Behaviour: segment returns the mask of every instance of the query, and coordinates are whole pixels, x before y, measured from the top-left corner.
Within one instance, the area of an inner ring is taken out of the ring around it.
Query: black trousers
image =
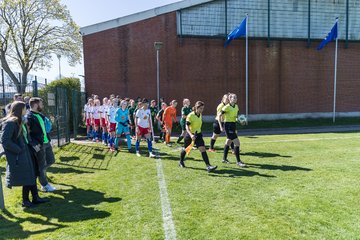
[[[33,200],[38,197],[38,190],[36,185],[26,185],[28,186],[23,186],[22,191],[22,197],[23,201],[29,201],[29,193],[31,192]]]

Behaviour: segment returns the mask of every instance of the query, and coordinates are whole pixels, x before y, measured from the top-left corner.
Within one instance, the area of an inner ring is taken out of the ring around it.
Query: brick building
[[[238,94],[240,110],[245,112],[245,42],[244,38],[235,40],[225,49],[223,45],[227,34],[238,25],[248,12],[249,16],[249,116],[254,119],[287,118],[314,116],[330,116],[333,109],[334,56],[335,42],[330,43],[321,51],[316,50],[317,46],[330,30],[334,23],[335,17],[339,17],[339,50],[338,54],[336,111],[341,115],[360,116],[360,56],[360,18],[357,14],[360,10],[360,2],[352,0],[327,1],[323,0],[246,0],[186,0],[181,2],[82,28],[86,87],[87,93],[97,93],[102,97],[114,93],[122,96],[156,98],[156,53],[153,42],[160,41],[164,43],[160,53],[160,94],[167,100],[176,99],[180,102],[185,96],[193,102],[200,99],[206,103],[205,115],[215,115],[215,109],[223,94],[230,91]]]

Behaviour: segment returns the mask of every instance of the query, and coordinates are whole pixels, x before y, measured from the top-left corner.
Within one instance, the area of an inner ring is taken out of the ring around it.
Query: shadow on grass
[[[43,220],[34,217],[20,218],[15,216],[5,209],[0,212],[0,239],[22,239],[27,238],[36,234],[47,233],[53,232],[58,229],[66,227],[65,225],[58,224]],[[41,230],[32,231],[24,230],[21,225],[26,222],[30,222],[33,224],[41,225],[43,229]]]
[[[255,176],[271,178],[275,178],[277,176],[272,175],[262,174],[258,172],[249,170],[245,168],[225,168],[214,171],[211,175],[210,173],[210,176],[217,177],[229,177],[233,178],[238,177],[251,177]]]
[[[57,167],[53,165],[46,171],[49,172],[50,172],[54,174],[67,174],[71,173],[78,174],[87,174],[94,173],[93,171],[89,171],[81,170],[70,167]]]
[[[77,188],[75,186],[62,184],[68,189],[56,191],[56,197],[50,197],[51,202],[42,204],[30,209],[24,209],[24,211],[33,215],[25,218],[16,217],[7,210],[0,211],[0,239],[16,239],[25,238],[42,233],[50,233],[58,229],[67,227],[68,223],[64,225],[60,223],[79,222],[94,219],[101,219],[109,217],[111,214],[106,211],[96,210],[94,205],[97,205],[103,203],[113,203],[121,201],[121,198],[106,198],[104,193],[96,191]],[[22,226],[24,222],[42,226],[42,230],[32,231],[24,230]],[[59,224],[50,222],[52,219],[56,219],[60,222]],[[43,220],[39,217],[44,217],[47,219]]]
[[[262,158],[268,158],[277,157],[290,158],[293,156],[281,155],[276,153],[260,152],[247,152],[245,153],[241,153],[241,155],[246,156],[252,156]]]
[[[96,210],[93,205],[97,205],[103,203],[113,203],[118,202],[122,200],[121,198],[106,198],[104,193],[98,191],[81,189],[71,185],[67,185],[63,184],[62,186],[66,186],[68,188],[63,190],[59,190],[55,192],[56,196],[50,198],[50,202],[45,204],[40,205],[35,208],[31,209],[26,209],[27,212],[32,214],[39,215],[46,217],[48,221],[52,219],[58,219],[59,222],[67,223],[68,222],[77,222],[84,221],[92,219],[102,219],[110,216],[111,214],[106,211]]]
[[[262,169],[271,170],[291,171],[312,171],[312,169],[295,166],[283,165],[279,165],[261,164],[246,164],[250,167]]]
[[[56,164],[72,167],[82,168],[96,170],[107,170],[111,160],[115,156],[110,150],[105,147],[97,147],[81,145],[76,145],[72,144],[72,145],[61,148],[61,157],[59,153],[55,156],[60,160]]]
[[[161,160],[165,160],[178,161],[180,160],[180,151],[179,154],[175,155],[170,154],[162,152],[159,152],[158,154],[161,159]],[[195,161],[204,161],[201,159],[196,159],[192,157],[186,156],[185,159],[187,162],[188,160]]]

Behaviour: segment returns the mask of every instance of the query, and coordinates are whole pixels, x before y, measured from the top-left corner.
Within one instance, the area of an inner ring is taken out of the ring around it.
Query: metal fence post
[[[56,115],[55,113],[56,118],[57,128],[57,134],[58,146],[59,148],[61,144],[60,143],[60,135],[59,118],[59,96],[58,96],[59,94],[58,87],[56,87],[54,93],[55,91],[55,100],[56,108],[55,106]]]
[[[6,209],[5,208],[4,200],[3,189],[2,185],[1,172],[0,174],[0,210]],[[4,153],[2,153],[4,152],[0,153],[0,159]]]
[[[1,174],[0,176],[0,210],[6,209],[5,208],[4,200],[3,191],[1,178]]]
[[[38,97],[38,87],[37,76],[35,76],[35,80],[32,82],[33,92],[33,97]]]
[[[6,106],[6,102],[5,91],[5,84],[4,71],[5,70],[1,69],[2,81],[2,85],[3,97],[3,101],[4,107]]]
[[[72,106],[73,124],[73,136],[75,140],[77,138],[78,118],[78,105],[77,105],[79,101],[79,94],[76,90],[72,90]]]

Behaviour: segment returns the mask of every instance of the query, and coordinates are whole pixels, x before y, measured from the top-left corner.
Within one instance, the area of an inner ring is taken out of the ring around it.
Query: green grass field
[[[175,147],[169,148],[159,143],[161,160],[177,239],[352,239],[360,239],[360,207],[359,202],[360,190],[359,186],[360,174],[360,137],[358,133],[332,133],[330,134],[314,134],[241,137],[242,149],[241,158],[250,167],[241,169],[234,164],[235,157],[229,154],[229,159],[233,164],[227,165],[221,163],[224,138],[217,140],[217,153],[209,153],[211,163],[218,166],[218,171],[208,174],[198,151],[192,151],[186,163],[187,169],[178,168],[179,148]],[[17,239],[21,238],[40,239],[164,239],[164,225],[157,170],[157,160],[144,157],[140,158],[122,151],[115,155],[99,145],[82,145],[70,144],[56,151],[57,162],[49,171],[49,177],[59,190],[54,193],[41,193],[41,196],[50,198],[51,202],[29,210],[23,210],[21,206],[21,188],[4,189],[7,210],[0,213],[0,239]],[[0,171],[4,173],[5,161],[0,163]]]

